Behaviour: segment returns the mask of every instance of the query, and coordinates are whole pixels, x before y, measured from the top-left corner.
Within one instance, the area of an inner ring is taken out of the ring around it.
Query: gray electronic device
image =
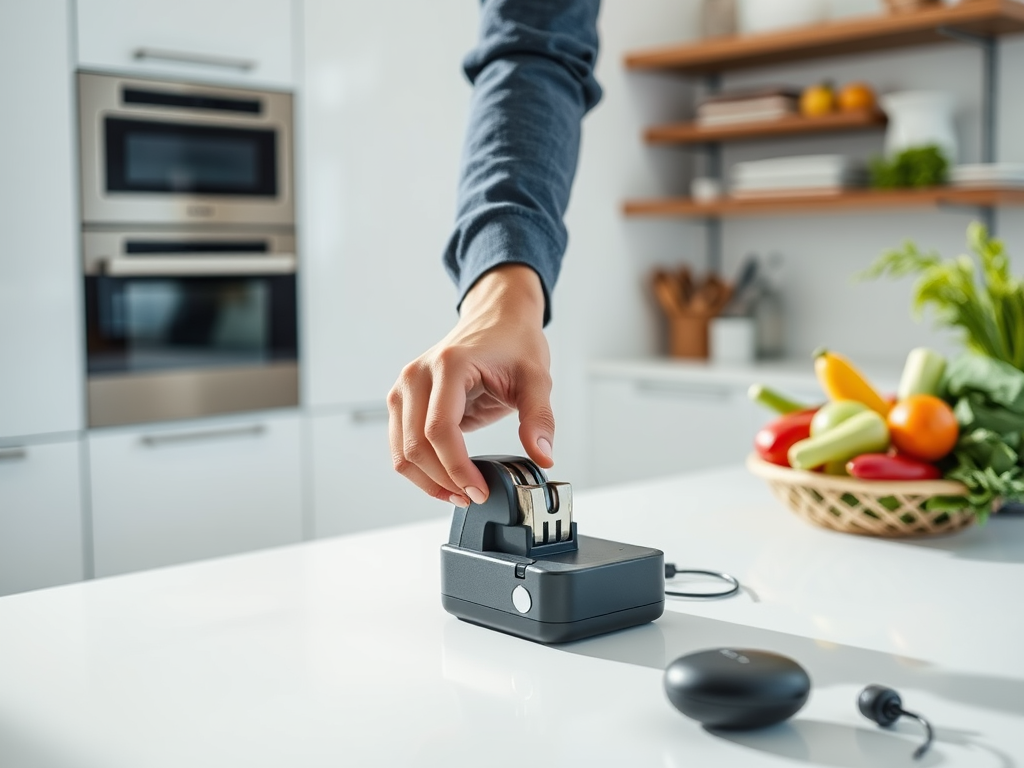
[[[662,614],[664,607],[664,554],[659,550],[579,535],[572,519],[572,493],[569,483],[548,481],[543,471],[529,459],[511,456],[483,456],[472,459],[487,481],[490,493],[486,503],[455,508],[449,542],[441,547],[442,604],[448,612],[466,621],[543,643],[566,642],[653,621]]]

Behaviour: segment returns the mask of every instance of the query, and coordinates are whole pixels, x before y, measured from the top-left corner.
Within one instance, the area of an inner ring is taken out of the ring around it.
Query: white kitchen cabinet
[[[295,10],[290,0],[95,0],[77,0],[78,64],[83,69],[110,71],[155,77],[291,88],[294,82],[293,39]]]
[[[81,293],[76,256],[73,147],[71,34],[69,6],[64,0],[0,3],[0,100],[4,104],[0,146],[0,217],[3,246],[0,250],[0,437],[77,431],[82,428]]]
[[[84,554],[81,471],[81,446],[78,440],[36,444],[0,443],[0,595],[47,587],[81,580],[84,576]]]
[[[419,521],[450,515],[453,505],[432,499],[394,471],[389,447],[387,409],[382,404],[334,410],[309,416],[309,428],[314,536],[321,537]],[[518,424],[514,417],[466,435],[467,448],[472,455],[523,453],[517,435]]]
[[[178,424],[92,431],[88,439],[91,482],[94,558],[97,577],[296,542],[302,539],[303,519],[301,416],[294,412],[272,412]]]
[[[825,399],[809,360],[772,361],[741,366],[721,366],[667,359],[595,361],[590,367],[592,438],[588,463],[591,484],[603,485],[732,464],[741,464],[752,450],[755,431],[775,417],[773,413],[749,401],[747,393],[750,384],[762,383],[800,402],[815,404]],[[883,392],[895,391],[903,361],[869,359],[860,370]]]
[[[592,429],[590,478],[594,486],[629,481],[742,462],[750,447],[756,415],[752,404],[746,399],[746,386],[723,382],[671,381],[642,378],[596,379],[592,385]]]
[[[461,72],[461,59],[476,41],[478,5],[460,0],[395,0],[386,4],[304,0],[304,78],[298,106],[299,210],[303,300],[304,404],[315,407],[382,401],[404,364],[438,341],[455,322],[455,292],[441,265],[441,254],[453,225],[459,160],[471,89]]]

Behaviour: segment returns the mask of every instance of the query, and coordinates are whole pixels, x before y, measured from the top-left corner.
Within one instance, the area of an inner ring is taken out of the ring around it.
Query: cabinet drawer
[[[80,580],[84,577],[83,560],[82,498],[80,445],[78,441],[51,444],[0,447],[0,595],[47,587]]]
[[[238,84],[269,85],[289,88],[294,85],[292,58],[293,14],[290,0],[100,0],[77,0],[79,63],[80,67],[136,74]]]
[[[92,432],[89,437],[95,570],[97,577],[296,542],[302,537],[301,420],[297,414],[261,415],[257,417],[211,420],[167,427]]]
[[[640,479],[742,462],[752,441],[753,407],[747,399],[744,389],[730,384],[669,382],[653,380],[598,380],[593,381],[592,406],[591,481],[596,485]]]

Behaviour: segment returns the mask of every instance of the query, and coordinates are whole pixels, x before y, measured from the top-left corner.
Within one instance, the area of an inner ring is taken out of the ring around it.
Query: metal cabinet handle
[[[669,396],[686,397],[723,402],[731,399],[732,393],[730,389],[713,385],[703,385],[692,383],[642,380],[637,382],[636,388],[641,393],[645,394]]]
[[[258,436],[266,432],[266,427],[261,424],[243,426],[175,433],[143,435],[140,440],[143,445],[150,447],[159,447],[163,445],[232,437]]]
[[[113,277],[218,275],[283,274],[295,273],[297,260],[294,254],[281,254],[273,256],[250,257],[234,256],[207,256],[192,254],[187,256],[108,258],[102,264],[103,273]]]
[[[257,67],[257,62],[250,59],[181,51],[148,47],[141,47],[133,50],[133,57],[137,60],[156,60],[169,61],[232,69],[243,71],[249,71]]]
[[[351,420],[355,423],[366,423],[382,421],[386,421],[389,417],[389,412],[386,406],[374,406],[353,410],[351,413]]]
[[[27,458],[27,450],[21,447],[8,448],[0,449],[0,461],[13,461]]]

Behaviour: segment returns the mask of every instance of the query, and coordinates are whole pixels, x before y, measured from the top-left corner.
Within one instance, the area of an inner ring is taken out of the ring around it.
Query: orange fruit
[[[840,111],[864,111],[874,109],[876,105],[876,98],[873,89],[868,85],[862,82],[853,82],[843,86],[838,95],[838,103]]]
[[[900,452],[925,461],[935,461],[945,456],[955,447],[959,434],[959,427],[952,409],[942,400],[932,395],[918,394],[906,398],[895,405],[888,415],[887,420],[892,445]]]
[[[805,116],[819,116],[833,112],[836,107],[836,96],[831,84],[827,82],[808,87],[802,92],[800,100],[800,113]]]

